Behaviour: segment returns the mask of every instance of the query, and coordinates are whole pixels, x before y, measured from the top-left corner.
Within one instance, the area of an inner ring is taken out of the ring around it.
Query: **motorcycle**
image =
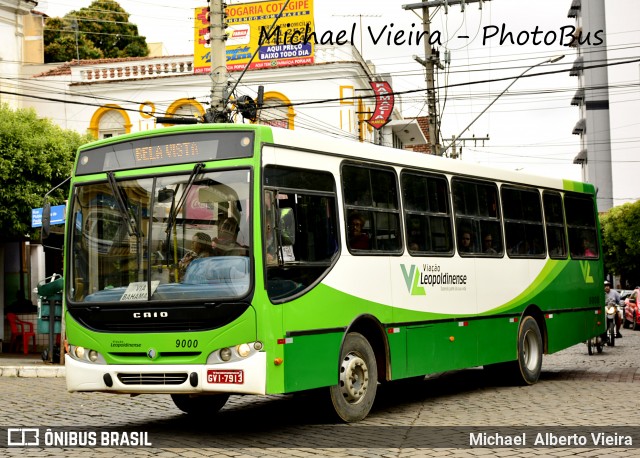
[[[601,354],[605,345],[611,346],[611,347],[615,346],[616,330],[616,316],[619,312],[618,307],[613,301],[609,301],[605,306],[606,322],[606,331],[602,334],[594,337],[585,342],[588,348],[588,354],[593,356],[594,350]]]

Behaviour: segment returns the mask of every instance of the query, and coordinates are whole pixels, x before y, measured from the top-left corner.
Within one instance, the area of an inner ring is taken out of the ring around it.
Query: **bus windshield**
[[[191,173],[151,178],[116,180],[111,173],[107,181],[76,185],[73,192],[70,266],[71,280],[71,300],[76,303],[97,302],[139,303],[149,301],[202,300],[233,299],[246,295],[250,286],[250,171],[246,169],[201,173],[201,164],[197,164]]]

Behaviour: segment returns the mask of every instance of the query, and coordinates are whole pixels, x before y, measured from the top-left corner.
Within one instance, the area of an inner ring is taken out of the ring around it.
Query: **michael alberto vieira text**
[[[633,437],[626,435],[621,435],[617,433],[609,434],[605,433],[573,434],[536,433],[533,443],[527,442],[527,434],[523,432],[519,434],[479,433],[469,433],[469,446],[485,446],[489,447],[504,446],[508,447],[517,446],[593,446],[598,447],[609,446],[633,446]]]

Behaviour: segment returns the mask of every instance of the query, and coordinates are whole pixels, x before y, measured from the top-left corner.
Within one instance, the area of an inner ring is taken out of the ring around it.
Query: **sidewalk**
[[[33,378],[38,377],[65,377],[65,369],[64,365],[58,364],[53,364],[43,361],[40,354],[31,354],[27,355],[15,353],[0,353],[0,377],[29,377]]]

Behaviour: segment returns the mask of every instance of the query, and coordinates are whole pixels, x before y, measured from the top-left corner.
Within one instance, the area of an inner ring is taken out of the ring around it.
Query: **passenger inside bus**
[[[465,253],[469,253],[473,252],[473,234],[471,230],[467,229],[463,229],[461,233],[458,249],[459,249],[459,252]]]
[[[365,224],[365,220],[363,216],[358,213],[352,213],[349,218],[349,223],[348,227],[349,231],[349,235],[348,239],[350,248],[357,249],[368,250],[370,247],[370,242],[368,234],[364,233],[363,231]]]
[[[582,251],[581,256],[593,258],[597,256],[593,248],[592,249],[593,245],[590,241],[588,236],[587,235],[583,235],[582,240]]]
[[[233,217],[227,217],[218,227],[218,236],[213,241],[213,254],[217,256],[248,256],[248,247],[242,245],[237,242],[237,238],[239,231],[239,226],[237,220]]]
[[[486,254],[497,254],[497,252],[493,245],[493,235],[490,233],[486,233],[483,239],[483,252]]]
[[[211,237],[207,234],[203,232],[197,232],[192,239],[192,251],[187,252],[183,258],[178,262],[179,279],[182,280],[189,264],[195,259],[212,256],[214,253],[211,243]]]

